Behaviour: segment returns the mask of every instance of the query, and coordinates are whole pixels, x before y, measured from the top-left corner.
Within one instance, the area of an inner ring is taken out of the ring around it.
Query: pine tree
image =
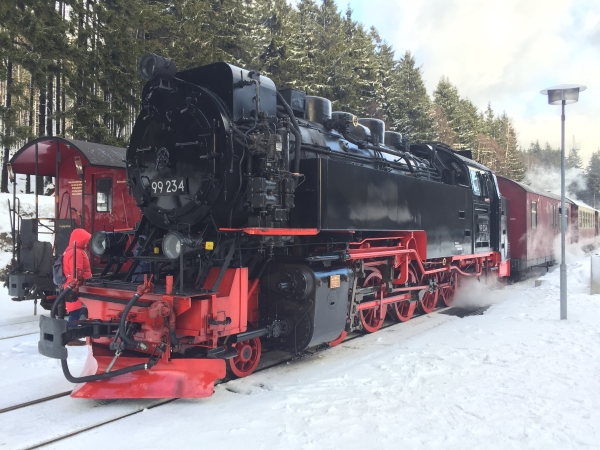
[[[253,33],[258,36],[256,52],[253,56],[253,67],[265,75],[270,77],[279,88],[287,87],[295,81],[294,67],[298,66],[297,59],[303,56],[295,38],[298,28],[298,14],[287,2],[279,0],[260,0],[255,8],[253,21],[258,29]]]
[[[542,151],[542,147],[540,145],[539,141],[536,140],[535,142],[531,142],[529,147],[526,153],[526,169],[529,170],[538,165],[541,158]]]
[[[408,50],[400,60],[393,74],[394,79],[396,82],[399,99],[397,107],[397,117],[394,124],[395,131],[400,132],[414,142],[423,142],[435,140],[434,122],[435,117],[431,102],[422,79],[421,68],[416,66],[416,61]],[[449,136],[443,136],[444,141],[452,141],[449,145],[455,140]],[[438,122],[438,129],[443,128],[442,124]],[[444,111],[444,119],[448,119]]]
[[[476,147],[472,149],[473,157],[478,161],[496,171],[505,164],[500,148],[496,140],[500,134],[499,125],[489,102],[487,108],[480,118],[481,126],[481,130],[477,137]]]
[[[352,112],[363,117],[373,116],[377,109],[375,102],[376,95],[375,86],[378,75],[378,65],[373,38],[370,32],[365,29],[363,25],[353,20],[352,11],[349,7],[345,12],[344,25],[345,45],[349,51],[342,50],[346,64],[345,70],[348,78],[349,90],[340,92],[338,96],[342,109]]]
[[[332,101],[334,110],[348,111],[354,113],[359,113],[356,109],[358,96],[357,87],[354,83],[355,79],[354,68],[359,66],[358,60],[360,51],[353,45],[356,31],[353,22],[347,13],[345,20],[339,13],[334,0],[323,0],[317,12],[315,34],[318,50],[313,59],[316,64],[319,77],[318,83],[310,93],[328,98]]]
[[[372,28],[370,32],[372,39],[376,46],[375,51],[375,61],[376,67],[373,79],[374,96],[367,115],[383,120],[386,124],[386,128],[391,129],[394,124],[394,119],[399,116],[398,109],[400,98],[397,80],[393,75],[397,63],[394,58],[394,49],[384,41],[380,37],[375,28]]]
[[[436,107],[437,129],[438,139],[443,142],[458,149],[462,149],[457,131],[460,127],[459,121],[460,99],[457,88],[452,85],[446,77],[442,77],[439,82],[434,93],[434,103]]]
[[[477,144],[477,138],[482,128],[482,119],[475,106],[468,98],[460,98],[459,105],[456,129],[455,130],[458,136],[460,148],[473,150]]]
[[[546,167],[550,167],[561,168],[561,150],[559,149],[552,148],[548,142],[546,142],[544,147],[542,151],[542,162]]]
[[[220,61],[258,71],[274,80],[278,88],[291,87],[331,99],[334,110],[345,110],[363,117],[380,117],[390,129],[397,130],[414,142],[440,140],[458,149],[471,149],[477,160],[502,173],[519,178],[525,160],[529,168],[534,164],[555,165],[558,153],[548,146],[521,154],[516,144],[516,131],[508,116],[496,116],[490,106],[481,114],[445,77],[439,82],[432,102],[424,86],[422,68],[417,66],[413,55],[406,51],[398,61],[394,57],[394,49],[383,40],[374,28],[369,30],[354,20],[351,8],[341,14],[334,0],[300,0],[294,6],[283,0],[61,0],[55,2],[10,0],[0,4],[0,122],[0,144],[14,151],[28,139],[44,134],[55,134],[116,145],[126,144],[139,108],[139,96],[144,82],[137,74],[137,62],[140,56],[149,51],[175,59],[179,70]]]
[[[583,196],[582,200],[595,208],[600,205],[600,149],[592,153],[590,160],[585,172],[585,178],[587,190],[587,194]]]
[[[566,159],[566,168],[569,169],[573,168],[582,169],[583,167],[583,162],[580,156],[579,155],[579,149],[575,147],[573,147],[570,151],[568,156]]]
[[[521,151],[517,141],[517,135],[511,119],[507,117],[507,128],[506,132],[507,136],[506,155],[506,172],[507,176],[517,181],[523,180],[525,175],[526,170]]]
[[[317,19],[320,13],[317,5],[314,0],[300,0],[297,4],[298,13],[297,18],[297,34],[293,36],[290,41],[291,45],[298,50],[297,54],[293,55],[290,66],[294,73],[294,78],[290,83],[290,87],[301,90],[313,95],[318,95],[320,88],[323,84],[323,79],[320,54],[323,50],[321,47],[319,27]]]

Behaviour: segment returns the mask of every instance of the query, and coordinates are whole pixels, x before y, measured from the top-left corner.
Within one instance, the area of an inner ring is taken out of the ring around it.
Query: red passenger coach
[[[521,272],[536,266],[552,266],[556,260],[553,249],[554,240],[560,233],[560,196],[538,190],[524,184],[503,177],[497,176],[498,183],[502,195],[509,199],[508,217],[509,221],[508,231],[509,235],[511,266],[511,272]],[[568,203],[567,210],[570,214],[571,207]]]
[[[30,142],[23,147],[11,158],[9,166],[12,182],[16,183],[15,174],[55,177],[55,209],[53,218],[40,217],[37,198],[34,218],[23,218],[20,213],[20,201],[16,193],[16,185],[13,185],[12,219],[14,240],[13,247],[13,267],[8,280],[9,293],[15,300],[42,299],[53,295],[55,287],[52,281],[53,254],[62,254],[68,244],[72,230],[78,226],[92,233],[103,230],[112,232],[117,230],[132,229],[141,216],[134,199],[128,193],[124,159],[126,149],[110,146],[56,137],[43,137]],[[54,234],[54,242],[39,242],[39,233]],[[102,266],[100,258],[94,257],[91,261],[93,270],[98,271]]]

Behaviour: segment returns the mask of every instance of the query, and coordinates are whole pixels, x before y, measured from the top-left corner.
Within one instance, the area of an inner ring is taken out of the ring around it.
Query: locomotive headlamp
[[[164,78],[172,78],[176,72],[176,67],[174,61],[171,59],[160,56],[153,53],[146,53],[140,60],[138,69],[142,77],[147,80],[151,80],[157,77]]]
[[[128,238],[127,234],[116,232],[111,232],[99,231],[94,233],[91,239],[90,244],[92,253],[97,256],[122,254],[125,250]]]
[[[187,235],[179,232],[170,232],[164,237],[162,245],[163,254],[170,259],[176,259],[180,257],[182,253],[185,254],[201,248],[202,240],[200,237]]]

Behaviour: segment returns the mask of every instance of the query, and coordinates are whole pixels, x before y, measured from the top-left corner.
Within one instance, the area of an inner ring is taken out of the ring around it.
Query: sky
[[[528,148],[531,141],[539,140],[542,145],[547,141],[554,147],[560,148],[560,106],[548,105],[546,96],[540,94],[541,90],[555,85],[571,83],[586,85],[588,89],[581,93],[579,103],[566,106],[566,151],[573,147],[573,139],[586,165],[592,152],[600,148],[600,0],[347,0],[336,0],[341,11],[350,5],[355,20],[377,29],[383,39],[394,47],[398,58],[410,49],[421,68],[428,91],[431,95],[441,77],[446,76],[458,89],[461,96],[469,98],[480,110],[485,110],[489,101],[497,114],[505,111],[513,119],[521,147]]]

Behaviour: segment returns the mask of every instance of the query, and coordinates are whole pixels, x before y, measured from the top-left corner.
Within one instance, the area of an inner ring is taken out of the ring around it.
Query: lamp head
[[[97,256],[103,256],[120,255],[124,254],[128,238],[126,234],[118,232],[97,231],[92,236],[90,242],[90,246],[93,254]]]
[[[562,84],[541,91],[540,93],[544,95],[548,95],[548,103],[552,105],[560,105],[563,101],[567,104],[577,103],[579,96],[579,92],[584,91],[587,87],[583,85],[569,84]]]
[[[179,258],[182,254],[185,255],[195,251],[199,251],[202,247],[202,239],[200,236],[192,234],[172,231],[165,235],[162,244],[162,248],[164,256],[172,260]]]

